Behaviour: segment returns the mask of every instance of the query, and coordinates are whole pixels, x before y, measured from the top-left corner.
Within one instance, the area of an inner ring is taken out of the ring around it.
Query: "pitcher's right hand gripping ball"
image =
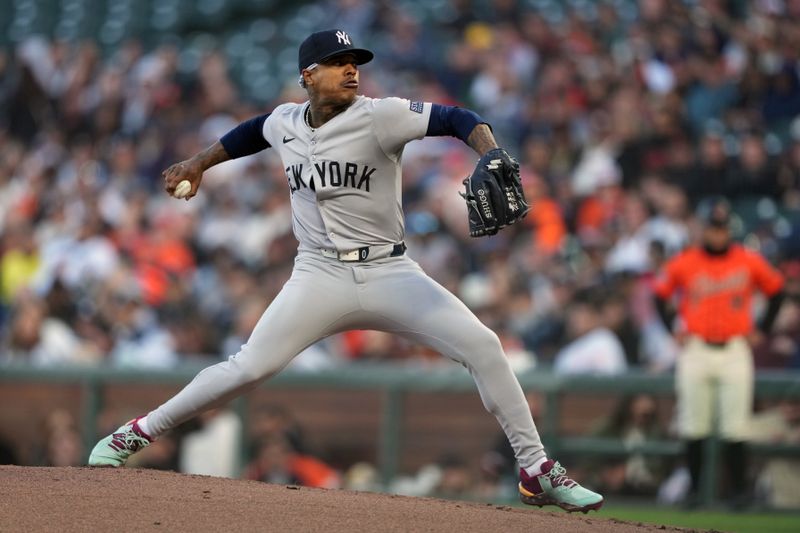
[[[481,157],[473,173],[463,181],[467,191],[461,194],[467,205],[470,236],[477,237],[496,234],[499,230],[522,219],[530,209],[525,199],[520,179],[518,162],[503,149],[497,148],[488,152]]]

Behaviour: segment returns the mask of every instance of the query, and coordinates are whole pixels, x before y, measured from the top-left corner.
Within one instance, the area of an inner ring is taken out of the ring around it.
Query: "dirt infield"
[[[0,532],[155,531],[169,532],[228,531],[353,533],[358,532],[449,532],[470,533],[539,531],[556,532],[611,532],[688,531],[669,527],[627,523],[581,515],[568,515],[490,505],[344,491],[312,489],[139,469],[56,468],[0,466]]]

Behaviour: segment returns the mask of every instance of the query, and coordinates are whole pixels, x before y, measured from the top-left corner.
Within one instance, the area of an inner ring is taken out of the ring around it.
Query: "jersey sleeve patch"
[[[421,114],[423,113],[423,109],[424,105],[423,102],[415,101],[411,101],[409,107],[411,111]]]

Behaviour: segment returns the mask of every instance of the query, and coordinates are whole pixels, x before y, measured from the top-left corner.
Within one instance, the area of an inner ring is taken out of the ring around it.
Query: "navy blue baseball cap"
[[[717,228],[729,228],[731,223],[732,215],[732,208],[730,203],[725,197],[713,197],[705,200],[698,208],[698,216],[704,225]]]
[[[299,59],[298,64],[300,73],[312,64],[319,63],[336,55],[344,53],[349,53],[354,55],[358,65],[364,64],[372,60],[374,55],[371,51],[361,48],[355,48],[352,43],[352,39],[349,34],[342,30],[333,29],[313,33],[301,43],[299,50]]]

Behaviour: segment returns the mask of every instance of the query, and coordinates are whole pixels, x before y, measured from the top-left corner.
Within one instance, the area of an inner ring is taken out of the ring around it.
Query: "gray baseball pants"
[[[546,455],[521,386],[512,371],[496,334],[488,328],[456,297],[424,273],[417,263],[405,256],[384,258],[362,263],[341,261],[324,257],[317,252],[300,250],[291,277],[264,313],[240,351],[225,361],[202,370],[184,389],[148,415],[147,425],[155,437],[206,410],[226,403],[258,385],[261,381],[278,373],[301,351],[322,338],[350,329],[373,329],[394,333],[431,347],[467,368],[475,381],[485,408],[496,417],[508,438],[522,467],[527,469]]]

